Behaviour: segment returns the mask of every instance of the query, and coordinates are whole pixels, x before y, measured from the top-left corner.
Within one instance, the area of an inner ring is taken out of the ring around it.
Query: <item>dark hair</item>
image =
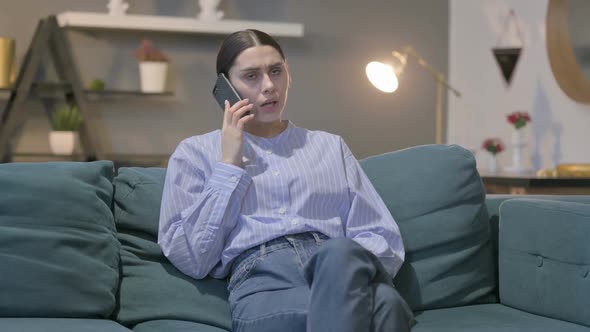
[[[251,47],[266,45],[270,46],[276,49],[284,60],[286,59],[281,47],[275,39],[269,35],[261,31],[253,29],[244,30],[235,32],[226,37],[223,41],[217,56],[216,68],[217,74],[223,73],[227,76],[230,69],[233,65],[236,58],[245,50]]]

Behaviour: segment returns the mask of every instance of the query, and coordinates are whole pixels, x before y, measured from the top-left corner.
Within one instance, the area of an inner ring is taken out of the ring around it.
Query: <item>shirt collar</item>
[[[257,145],[265,147],[271,147],[280,144],[286,140],[295,125],[289,120],[283,120],[287,122],[287,128],[277,135],[271,138],[267,138],[254,135],[244,131],[246,137]]]

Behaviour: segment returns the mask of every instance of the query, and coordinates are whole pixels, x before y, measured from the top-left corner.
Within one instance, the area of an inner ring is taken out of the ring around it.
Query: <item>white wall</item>
[[[557,163],[590,163],[590,155],[588,146],[588,133],[590,129],[590,106],[577,103],[567,97],[558,86],[552,74],[546,50],[545,33],[545,19],[548,0],[450,0],[450,15],[449,80],[464,94],[460,99],[448,94],[448,141],[477,150],[478,167],[485,168],[487,155],[480,147],[484,139],[490,137],[500,137],[505,144],[509,143],[512,129],[506,121],[506,114],[518,110],[529,111],[533,121],[525,128],[529,143],[525,162],[534,169],[554,167]],[[491,51],[495,46],[523,46],[523,50],[510,86],[506,85]],[[514,9],[525,43],[521,43],[513,20],[505,26],[506,18],[510,9]],[[511,166],[511,151],[507,151],[499,156],[500,166]],[[503,42],[497,43],[504,27]]]

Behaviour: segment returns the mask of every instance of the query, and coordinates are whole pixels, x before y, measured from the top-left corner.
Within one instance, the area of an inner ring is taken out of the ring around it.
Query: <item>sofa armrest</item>
[[[498,235],[500,208],[501,204],[508,200],[515,199],[538,199],[555,201],[572,202],[590,204],[590,195],[522,195],[500,194],[488,194],[486,197],[486,206],[488,214],[490,226],[492,243],[494,250],[493,252],[497,254],[498,250]]]
[[[553,318],[590,326],[590,250],[590,242],[588,238],[590,231],[590,205],[581,203],[534,199],[515,199],[505,201],[500,207],[499,242],[499,290],[501,303],[525,311]]]

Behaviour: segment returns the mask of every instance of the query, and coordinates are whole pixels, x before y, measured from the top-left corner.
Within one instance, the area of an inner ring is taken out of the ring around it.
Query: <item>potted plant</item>
[[[51,119],[52,130],[49,134],[49,141],[52,152],[57,155],[70,155],[73,153],[76,139],[76,133],[80,127],[83,120],[78,108],[76,105],[62,105],[53,112]]]
[[[155,47],[152,41],[148,39],[144,39],[139,47],[135,51],[135,55],[139,62],[140,73],[141,91],[144,92],[153,93],[164,92],[168,66],[168,59],[159,49]]]
[[[498,138],[488,138],[483,142],[482,147],[485,150],[490,153],[490,157],[488,160],[488,170],[490,173],[494,173],[498,171],[497,158],[497,154],[501,153],[505,149],[502,141]]]

